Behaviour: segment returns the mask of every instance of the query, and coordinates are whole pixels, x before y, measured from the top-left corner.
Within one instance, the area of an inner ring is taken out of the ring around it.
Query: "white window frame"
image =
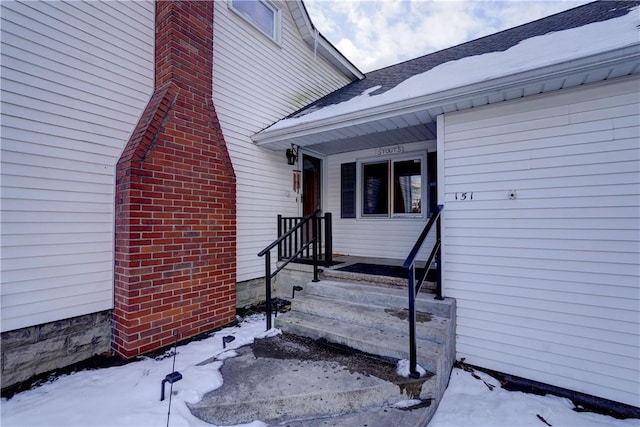
[[[356,175],[356,190],[357,194],[356,211],[356,218],[361,219],[395,219],[393,218],[425,219],[429,213],[428,198],[428,188],[427,157],[426,153],[420,152],[413,152],[398,156],[385,156],[364,158],[357,160]],[[422,204],[421,209],[422,213],[393,213],[394,199],[393,177],[394,169],[393,163],[398,162],[407,161],[410,160],[420,160],[421,168],[421,198]],[[367,164],[381,163],[387,162],[389,171],[388,178],[388,214],[363,214],[364,202],[363,198],[364,184],[363,167]]]
[[[279,45],[281,44],[281,36],[282,14],[281,9],[272,2],[267,0],[250,0],[253,1],[260,2],[273,12],[273,34],[270,34],[264,30],[248,15],[238,9],[234,5],[234,0],[228,0],[228,7],[241,18],[257,30]]]

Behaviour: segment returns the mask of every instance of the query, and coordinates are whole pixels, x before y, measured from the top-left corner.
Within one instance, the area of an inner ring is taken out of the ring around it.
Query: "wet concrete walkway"
[[[241,424],[259,420],[271,425],[304,426],[364,426],[369,427],[398,425],[407,426],[425,426],[434,409],[429,398],[421,395],[422,387],[429,375],[418,379],[405,378],[397,374],[397,360],[383,358],[289,334],[256,340],[253,344],[236,349],[237,356],[225,360],[221,370],[224,382],[222,387],[206,394],[199,403],[188,405],[194,416],[218,426]]]

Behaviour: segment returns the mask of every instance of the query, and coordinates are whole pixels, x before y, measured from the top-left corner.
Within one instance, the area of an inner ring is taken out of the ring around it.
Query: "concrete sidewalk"
[[[335,346],[290,334],[283,334],[278,336],[256,340],[253,344],[236,349],[237,356],[225,360],[221,370],[223,386],[206,394],[200,402],[188,406],[196,417],[218,426],[241,424],[259,420],[271,425],[285,425],[293,427],[336,426],[386,427],[391,426],[421,427],[426,425],[436,408],[430,397],[422,393],[422,385],[430,378],[428,374],[419,379],[404,378],[396,373],[397,361],[369,355],[350,349]],[[209,363],[215,360],[209,360],[202,363]]]

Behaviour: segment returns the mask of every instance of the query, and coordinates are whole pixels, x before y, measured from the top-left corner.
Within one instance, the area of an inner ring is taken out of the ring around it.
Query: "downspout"
[[[438,260],[440,272],[445,272],[444,268],[446,263],[446,243],[445,232],[447,224],[446,217],[446,208],[445,173],[445,161],[445,114],[441,114],[436,117],[436,140],[437,146],[436,150],[437,168],[437,204],[445,207],[440,215],[441,245],[440,257]],[[442,275],[440,284],[442,292],[442,296],[445,296],[447,283],[444,275]]]

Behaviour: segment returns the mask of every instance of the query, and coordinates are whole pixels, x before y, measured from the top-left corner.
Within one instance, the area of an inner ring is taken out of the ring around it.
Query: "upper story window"
[[[230,0],[230,7],[254,26],[273,40],[279,43],[280,35],[280,10],[269,1],[257,0]]]

